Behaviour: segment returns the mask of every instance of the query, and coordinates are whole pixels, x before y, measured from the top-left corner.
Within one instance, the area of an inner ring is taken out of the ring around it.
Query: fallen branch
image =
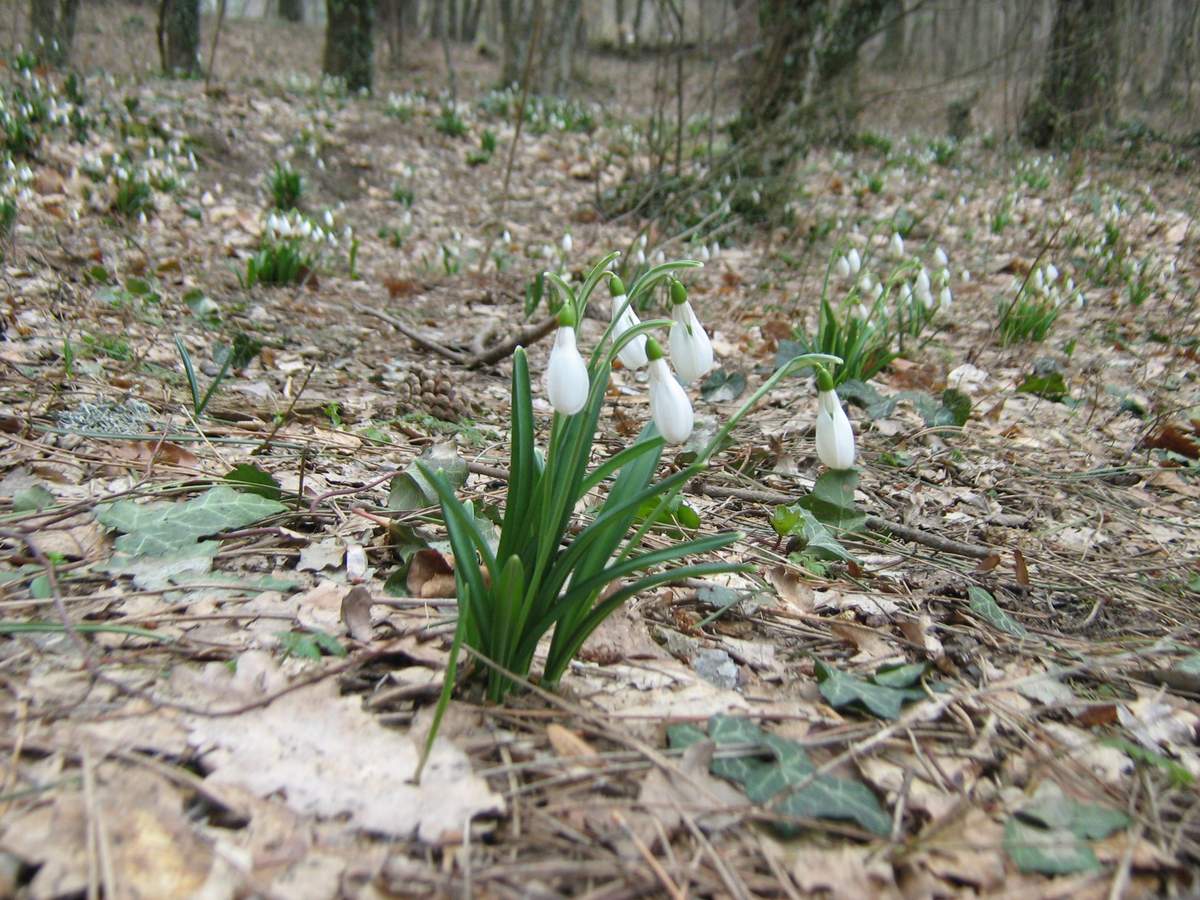
[[[466,363],[468,368],[475,369],[491,365],[511,355],[518,346],[528,347],[550,334],[557,327],[557,320],[555,316],[549,316],[521,332],[507,341],[477,355]]]
[[[360,304],[354,304],[354,308],[359,312],[382,320],[422,347],[431,351],[457,364],[464,364],[466,360],[463,354],[445,346],[434,339],[423,334],[396,317],[382,311]]]

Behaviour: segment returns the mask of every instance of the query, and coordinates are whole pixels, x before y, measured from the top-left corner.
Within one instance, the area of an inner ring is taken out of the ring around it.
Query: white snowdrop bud
[[[857,274],[861,268],[861,258],[857,248],[851,248],[846,256],[849,266],[851,274]]]
[[[893,256],[900,258],[904,256],[904,244],[902,236],[897,232],[893,232],[889,245],[889,249]]]
[[[935,249],[934,256],[935,265],[942,269],[948,266],[948,259],[946,254],[941,246],[939,246]]]
[[[545,386],[549,400],[555,411],[564,415],[574,415],[585,407],[590,388],[587,367],[577,348],[573,312],[565,308],[558,316],[559,326],[557,330],[545,376]]]
[[[850,266],[848,261],[844,255],[838,258],[835,264],[835,271],[839,278],[844,279],[848,278],[850,275]]]
[[[671,372],[658,343],[652,339],[647,339],[646,348],[648,357],[649,395],[651,415],[656,427],[667,443],[677,444],[685,442],[691,434],[694,423],[694,413],[688,396]]]

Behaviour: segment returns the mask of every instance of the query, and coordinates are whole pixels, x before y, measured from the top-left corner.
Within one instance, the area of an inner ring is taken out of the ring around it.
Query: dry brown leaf
[[[440,552],[431,548],[422,548],[413,555],[406,578],[406,588],[412,596],[423,598],[451,598],[456,596],[457,592],[453,569],[448,559]]]
[[[633,608],[626,606],[604,619],[586,640],[578,655],[580,659],[602,665],[610,665],[629,659],[666,659],[671,655],[651,638],[644,621]]]
[[[815,605],[815,596],[812,588],[803,582],[799,576],[792,570],[783,566],[776,566],[767,571],[767,578],[783,601],[795,611],[806,614],[812,613]]]
[[[343,597],[340,618],[352,638],[363,643],[369,643],[373,637],[370,612],[373,601],[371,593],[366,587],[356,586]]]
[[[421,751],[412,738],[382,725],[363,708],[360,698],[339,695],[336,679],[325,679],[282,695],[265,707],[256,707],[233,717],[189,717],[190,742],[201,752],[208,781],[217,784],[240,784],[262,798],[282,792],[294,811],[325,817],[346,817],[355,827],[432,843],[460,840],[463,829],[474,816],[503,814],[505,803],[472,769],[467,756],[443,739],[437,740],[418,786],[411,783]],[[206,700],[218,708],[257,700],[286,686],[287,681],[269,655],[255,651],[241,655],[234,675],[222,664],[208,665],[203,672],[180,668],[173,681],[195,702]]]
[[[590,759],[595,764],[596,751],[586,740],[576,733],[556,723],[547,726],[547,737],[555,751],[560,757],[574,759]]]
[[[879,663],[898,656],[903,660],[903,654],[887,638],[884,634],[873,629],[855,623],[842,620],[834,620],[830,622],[830,631],[840,639],[854,647],[858,652],[852,661]]]

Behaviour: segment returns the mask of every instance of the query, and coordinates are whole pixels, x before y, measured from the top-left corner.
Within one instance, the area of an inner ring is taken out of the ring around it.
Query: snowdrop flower
[[[1033,282],[1035,290],[1039,292],[1042,292],[1045,286],[1044,276],[1041,269],[1039,268],[1033,272]]]
[[[670,293],[672,305],[671,316],[673,320],[669,336],[671,358],[684,384],[689,384],[708,373],[713,368],[713,350],[710,340],[688,302],[686,287],[677,280],[671,280]]]
[[[643,250],[646,248],[648,241],[648,237],[647,233],[643,233],[639,235],[637,243],[639,248]]]
[[[844,279],[848,278],[851,275],[849,263],[845,256],[840,256],[835,264],[835,271],[839,278]]]
[[[324,213],[323,218],[326,228],[332,228],[334,225],[334,219],[331,211],[327,209]]]
[[[964,283],[969,283],[971,280],[971,274],[969,270],[965,269],[962,272],[961,278]]]
[[[1046,279],[1049,283],[1053,283],[1057,281],[1059,273],[1056,267],[1052,262],[1045,267],[1045,273]]]
[[[512,241],[511,234],[506,228],[501,235],[501,242],[506,245],[511,245]]]
[[[648,358],[649,396],[651,415],[655,425],[666,442],[675,444],[685,442],[693,431],[694,415],[689,398],[672,373],[663,355],[662,347],[653,338],[647,338],[645,349]]]
[[[575,315],[571,308],[565,307],[558,314],[558,326],[545,376],[545,387],[550,402],[555,411],[564,415],[574,415],[585,407],[590,389],[587,367],[576,346]]]
[[[930,279],[927,271],[922,267],[918,273],[916,281],[916,291],[918,295],[928,293],[931,287]]]
[[[613,326],[612,339],[617,342],[625,332],[641,323],[628,300],[623,283],[615,274],[611,279],[609,285],[612,297],[612,316]],[[638,335],[622,348],[618,355],[623,365],[632,370],[647,366],[647,357],[645,349],[646,341],[645,335]]]
[[[867,309],[861,302],[855,305],[855,314],[859,319],[864,320],[868,319],[869,315],[869,311]]]
[[[635,263],[640,266],[640,265],[644,265],[646,261],[646,257],[644,249],[639,247],[635,255]]]
[[[852,427],[836,393],[831,376],[823,367],[817,367],[818,401],[818,412],[816,426],[816,450],[821,462],[831,469],[840,470],[852,468],[855,460],[855,445]]]
[[[714,241],[710,246],[709,250],[711,258],[715,260],[720,256],[721,251],[721,247],[718,241]],[[1172,261],[1172,267],[1175,265]]]
[[[851,274],[857,274],[861,267],[861,258],[857,248],[851,248],[851,249],[846,256],[849,266]]]
[[[659,249],[654,255],[653,260],[656,265],[663,263],[666,259],[665,255],[665,251]]]
[[[942,247],[938,246],[935,250],[934,255],[934,261],[937,267],[942,268],[946,268],[948,265],[948,258]]]
[[[944,286],[939,293],[939,307],[943,309],[949,308],[952,302],[952,294],[949,286]]]
[[[889,249],[895,257],[900,258],[904,256],[904,245],[902,236],[897,232],[893,232],[889,245]]]
[[[871,289],[870,292],[873,302],[878,302],[882,295],[884,290],[882,284],[876,282]]]
[[[573,247],[573,240],[571,234],[568,232],[562,236],[561,243],[562,249],[564,254],[571,254]]]
[[[542,248],[542,256],[547,259],[551,259],[555,256],[554,248],[548,244],[544,244]]]
[[[708,261],[710,258],[710,253],[706,245],[701,245],[699,249],[698,254],[699,258],[703,261]]]
[[[912,287],[906,282],[901,284],[899,295],[900,305],[907,306],[911,304],[912,296]]]

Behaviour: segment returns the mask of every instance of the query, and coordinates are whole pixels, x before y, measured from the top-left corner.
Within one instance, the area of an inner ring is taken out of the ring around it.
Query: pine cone
[[[397,413],[422,412],[448,422],[457,422],[464,410],[458,399],[457,392],[450,378],[446,373],[434,370],[418,362],[405,362],[389,366],[390,371],[385,380],[390,383],[397,402]]]

